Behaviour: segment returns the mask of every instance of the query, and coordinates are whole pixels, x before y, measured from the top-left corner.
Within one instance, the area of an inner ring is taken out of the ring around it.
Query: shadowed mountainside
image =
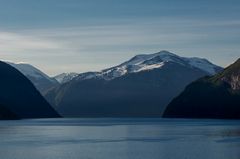
[[[164,114],[164,117],[173,118],[211,118],[234,119],[240,119],[240,58],[236,62],[214,76],[203,78],[194,82],[188,86],[182,93],[169,104]]]
[[[48,118],[59,117],[58,113],[55,111],[41,95],[31,82],[21,73],[13,67],[3,62],[0,62],[0,89],[1,87],[0,96],[0,114],[5,113],[2,115],[5,119],[10,118],[17,116],[19,118]]]

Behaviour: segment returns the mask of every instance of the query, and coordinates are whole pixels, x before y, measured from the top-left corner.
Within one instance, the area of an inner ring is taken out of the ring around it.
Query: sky
[[[158,52],[162,50],[167,50],[181,56],[192,57],[203,57],[218,65],[225,67],[240,57],[240,0],[144,0],[20,0],[0,0],[0,59],[15,62],[23,62],[31,64],[51,76],[64,72],[75,72],[98,71],[121,63],[138,54],[148,54]]]

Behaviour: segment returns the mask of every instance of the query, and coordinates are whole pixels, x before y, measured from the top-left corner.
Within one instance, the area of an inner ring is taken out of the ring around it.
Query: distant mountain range
[[[77,76],[78,76],[78,73],[70,72],[72,73],[63,73],[58,75],[54,77],[53,78],[59,82],[61,84],[62,84],[66,83],[70,81]]]
[[[39,91],[43,94],[48,90],[59,85],[58,81],[55,79],[50,77],[35,67],[29,64],[23,63],[18,63],[6,62],[18,70],[26,76],[35,86]]]
[[[0,119],[12,119],[35,118],[46,118],[59,117],[58,113],[52,108],[49,104],[41,95],[30,81],[30,80],[23,75],[23,74],[13,67],[6,63],[2,62],[0,62],[0,89],[1,87],[0,96]]]
[[[183,91],[186,85],[199,78],[208,75],[212,75],[222,70],[222,68],[213,64],[206,59],[196,58],[189,58],[181,57],[167,51],[162,51],[154,54],[138,55],[127,61],[117,66],[98,72],[89,72],[80,74],[58,86],[48,91],[45,96],[47,100],[51,103],[60,114],[66,117],[160,117],[164,110],[171,100]]]
[[[64,73],[57,75],[53,77],[50,77],[37,68],[29,64],[25,63],[20,63],[6,62],[18,70],[26,76],[35,86],[43,95],[50,89],[64,83],[68,82],[78,75],[78,73],[72,73],[74,72],[68,73]]]
[[[240,58],[235,63],[231,65],[219,73],[213,76],[203,78],[196,81],[187,86],[185,90],[169,104],[164,114],[164,117],[173,118],[210,118],[233,119],[240,119]]]
[[[30,64],[18,63],[17,64],[11,63],[0,62],[0,85],[1,89],[0,94],[0,119],[13,119],[57,117],[61,116],[68,117],[154,117],[181,118],[209,118],[236,119],[240,119],[240,59],[225,69],[213,64],[206,59],[181,57],[167,51],[162,51],[154,54],[145,54],[137,55],[122,64],[97,72],[88,72],[79,74],[75,73],[63,73],[54,77],[50,77]],[[45,99],[41,96],[44,95]]]

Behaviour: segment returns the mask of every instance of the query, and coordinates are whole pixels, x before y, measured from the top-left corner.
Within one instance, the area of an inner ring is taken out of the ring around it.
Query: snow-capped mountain
[[[58,83],[55,79],[54,79],[50,77],[35,67],[29,64],[25,63],[18,63],[6,62],[18,70],[28,78],[35,86],[41,93],[43,93],[49,89],[59,84]]]
[[[158,53],[146,55],[138,55],[127,61],[117,66],[98,72],[88,72],[80,74],[65,84],[50,90],[45,96],[48,101],[56,108],[61,115],[68,117],[160,117],[164,110],[171,100],[184,90],[184,89],[188,84],[197,79],[204,76],[214,74],[222,69],[222,68],[211,63],[205,59],[197,58],[185,58],[166,51],[162,51]]]
[[[52,78],[56,79],[60,84],[62,84],[68,82],[77,76],[78,76],[78,73],[70,72],[72,73],[63,73],[58,75]]]
[[[107,69],[103,70],[100,72],[89,72],[78,75],[78,79],[82,79],[82,80],[94,78],[98,78],[107,80],[111,80],[124,75],[131,73],[135,73],[143,71],[147,71],[160,68],[169,62],[172,62],[180,64],[184,66],[187,66],[199,69],[209,74],[210,75],[216,74],[222,68],[213,64],[207,60],[202,58],[192,57],[194,58],[181,57],[167,51],[160,51],[160,52],[152,54],[146,54],[138,55],[127,61],[117,66]]]

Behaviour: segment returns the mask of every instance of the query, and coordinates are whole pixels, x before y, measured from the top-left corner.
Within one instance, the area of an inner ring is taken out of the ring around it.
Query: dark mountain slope
[[[172,101],[168,106],[164,114],[164,117],[170,117],[179,118],[177,117],[186,118],[206,118],[239,119],[240,117],[240,59],[233,64],[228,67],[221,72],[214,76],[203,78],[194,82],[188,86],[183,93]]]
[[[29,64],[25,63],[16,63],[6,62],[18,70],[30,80],[39,91],[42,95],[43,94],[50,89],[59,85],[58,81],[53,78],[51,78],[47,75],[35,67]]]
[[[8,109],[11,113],[12,112],[18,116],[20,118],[42,118],[59,117],[59,116],[56,112],[41,95],[29,80],[21,73],[13,67],[3,62],[0,62],[0,89],[1,87],[0,96],[0,105],[5,108],[6,108],[5,113]]]

